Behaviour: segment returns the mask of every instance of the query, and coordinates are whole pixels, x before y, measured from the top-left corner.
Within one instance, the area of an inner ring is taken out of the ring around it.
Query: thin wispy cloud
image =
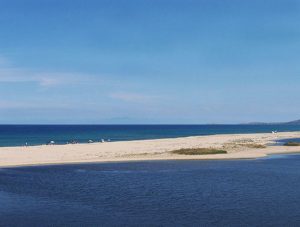
[[[102,84],[113,83],[112,79],[111,79],[104,75],[98,75],[80,73],[68,72],[53,72],[39,71],[31,69],[26,69],[13,66],[9,65],[7,59],[3,57],[0,57],[0,82],[15,83],[23,83],[28,82],[35,83],[42,87],[50,87],[63,85],[86,84]]]
[[[98,82],[96,83],[101,83],[104,79],[99,79],[98,76],[82,74],[75,73],[55,72],[37,72],[24,69],[14,68],[0,68],[0,82],[20,83],[29,82],[35,83],[43,87],[48,87],[62,85],[86,83],[88,82],[93,83]]]
[[[143,94],[139,93],[125,92],[117,92],[115,93],[111,93],[109,96],[113,99],[114,99],[126,102],[151,102],[156,100],[160,98],[159,96]]]
[[[0,100],[0,110],[14,109],[18,110],[23,109],[50,109],[54,108],[67,109],[72,108],[72,106],[64,103],[51,102],[39,103],[41,102],[23,101],[25,102],[17,101],[10,101]]]
[[[33,82],[38,84],[42,86],[50,85],[59,84],[61,80],[60,76],[59,75],[61,74],[47,75],[42,74],[44,73],[39,73],[24,69],[17,68],[7,67],[4,65],[0,65],[0,83],[3,82],[12,83],[16,83]]]

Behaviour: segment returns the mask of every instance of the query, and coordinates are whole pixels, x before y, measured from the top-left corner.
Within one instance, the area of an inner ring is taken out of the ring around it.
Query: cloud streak
[[[49,72],[33,70],[15,67],[8,64],[8,60],[0,55],[0,82],[11,83],[35,83],[42,87],[51,87],[63,85],[86,84],[104,84],[113,83],[117,84],[117,82],[113,81],[106,75],[78,73],[68,72]]]
[[[110,98],[126,102],[132,102],[139,103],[143,102],[142,103],[154,101],[160,98],[159,96],[149,95],[137,93],[125,92],[115,92],[117,93],[112,93],[108,96],[110,96]]]
[[[95,83],[100,83],[104,82],[104,79],[98,75],[93,75],[73,73],[57,72],[36,72],[24,69],[12,68],[5,68],[1,67],[0,70],[0,82],[15,83],[24,83],[28,82],[35,83],[42,87],[51,87],[55,86],[72,84]]]

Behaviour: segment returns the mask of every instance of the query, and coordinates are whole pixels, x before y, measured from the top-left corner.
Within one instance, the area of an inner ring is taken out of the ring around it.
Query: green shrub
[[[189,155],[199,155],[216,154],[226,154],[227,152],[228,151],[218,149],[210,148],[186,148],[182,149],[176,150],[171,151],[172,154]]]
[[[295,142],[289,141],[291,142],[287,142],[283,145],[286,146],[300,146],[300,142]]]
[[[259,149],[262,148],[266,148],[266,146],[261,144],[251,143],[247,144],[242,145],[249,148],[255,148]]]

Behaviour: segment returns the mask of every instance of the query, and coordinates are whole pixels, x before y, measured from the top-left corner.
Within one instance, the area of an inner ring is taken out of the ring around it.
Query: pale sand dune
[[[269,146],[257,149],[244,146],[243,144],[251,143],[267,145],[277,139],[294,138],[300,138],[300,132],[283,132],[275,134],[267,133],[216,135],[188,137],[180,138],[151,140],[129,141],[103,143],[66,145],[49,145],[22,147],[4,147],[0,148],[0,167],[34,165],[54,164],[75,163],[102,162],[148,160],[174,160],[201,159],[205,160],[210,159],[230,159],[253,158],[263,157],[269,154],[283,153],[300,152],[300,147]],[[220,148],[227,150],[229,154],[199,155],[177,155],[169,153],[172,150],[183,148],[196,148],[198,147],[209,148],[207,147]]]

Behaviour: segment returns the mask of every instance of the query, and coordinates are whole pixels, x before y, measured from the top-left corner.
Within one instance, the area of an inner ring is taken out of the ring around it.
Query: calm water
[[[300,131],[300,125],[296,126],[297,125],[0,125],[0,146],[23,146],[26,142],[30,145],[35,145],[44,144],[48,141],[53,140],[60,145],[69,142],[67,141],[75,140],[79,142],[86,142],[91,139],[91,140],[98,141],[102,139],[114,141],[129,140],[147,139],[168,138],[185,136],[204,135],[218,134],[239,133],[272,132],[272,130],[285,131]]]
[[[104,164],[53,166],[0,169],[0,226],[125,226],[270,226],[300,226],[300,155],[288,155],[286,156],[271,156],[265,159],[230,161],[168,161]]]
[[[278,145],[281,145],[288,142],[299,142],[300,144],[300,138],[293,138],[291,139],[285,139],[277,140]]]

